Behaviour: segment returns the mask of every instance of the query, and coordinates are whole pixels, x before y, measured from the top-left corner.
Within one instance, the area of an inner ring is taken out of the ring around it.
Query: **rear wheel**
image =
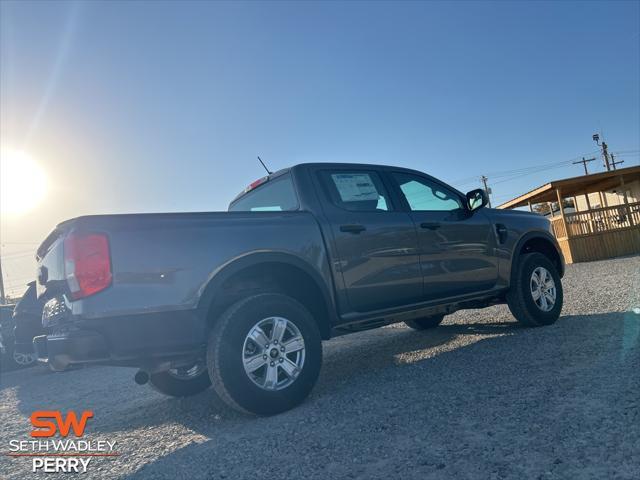
[[[10,338],[5,347],[5,361],[4,365],[6,370],[28,367],[34,364],[36,360],[35,353],[33,352],[24,351],[13,343],[13,339]]]
[[[13,356],[13,360],[16,365],[20,367],[26,367],[30,366],[34,364],[36,360],[35,354],[34,352],[30,352],[16,351],[14,348]]]
[[[295,300],[285,295],[266,293],[252,296],[239,301],[230,307],[218,320],[210,335],[208,345],[207,362],[214,389],[228,405],[239,411],[261,415],[272,415],[294,408],[307,397],[315,384],[320,370],[322,356],[321,337],[316,323],[305,307]]]
[[[415,330],[423,330],[432,329],[438,326],[444,319],[444,315],[437,315],[435,316],[425,317],[417,319],[405,321],[405,324],[409,327]]]
[[[553,324],[559,317],[563,303],[563,290],[560,277],[554,264],[545,256],[539,253],[530,253],[521,257],[514,273],[514,280],[507,295],[507,302],[510,310],[516,319],[524,325],[533,327]]]
[[[195,395],[207,389],[211,384],[205,363],[197,363],[193,365],[179,368],[171,369],[167,371],[155,373],[149,376],[149,384],[157,391],[166,395],[177,397],[185,397]]]

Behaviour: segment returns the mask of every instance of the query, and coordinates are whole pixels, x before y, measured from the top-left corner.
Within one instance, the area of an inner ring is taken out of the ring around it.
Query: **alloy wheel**
[[[250,330],[245,339],[242,354],[243,365],[246,373],[253,383],[264,390],[275,391],[284,389],[294,382],[302,370],[305,358],[305,344],[303,336],[297,326],[291,321],[281,317],[268,317],[257,322]]]
[[[35,354],[31,353],[27,353],[15,352],[13,354],[13,359],[16,364],[22,366],[27,366],[32,364],[35,360]]]
[[[556,303],[556,297],[557,295],[555,283],[549,271],[543,267],[538,267],[533,270],[530,281],[530,290],[533,299],[539,309],[545,312],[551,311]]]

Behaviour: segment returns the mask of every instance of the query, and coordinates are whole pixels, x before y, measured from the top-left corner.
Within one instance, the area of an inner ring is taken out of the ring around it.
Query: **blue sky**
[[[512,178],[503,171],[569,160],[597,150],[590,136],[601,129],[612,151],[640,150],[640,2],[477,2],[343,3],[81,2],[1,2],[0,7],[0,140],[4,146],[28,150],[47,172],[52,188],[45,203],[20,219],[2,220],[3,255],[17,245],[39,241],[61,219],[88,213],[201,210],[221,210],[247,184],[264,173],[255,159],[258,154],[274,169],[305,161],[345,161],[396,164],[423,170],[466,190],[480,186],[477,177],[486,173],[497,203],[554,178],[581,174],[581,166],[558,167]],[[624,154],[625,166],[638,163],[640,157],[634,152]],[[592,171],[602,170],[600,160],[589,165]]]

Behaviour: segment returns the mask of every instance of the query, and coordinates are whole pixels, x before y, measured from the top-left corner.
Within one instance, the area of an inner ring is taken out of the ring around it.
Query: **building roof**
[[[496,208],[503,209],[507,209],[520,207],[532,204],[557,201],[557,188],[561,193],[562,197],[569,197],[593,192],[606,191],[619,186],[623,183],[626,184],[636,180],[640,180],[640,165],[615,170],[552,181],[515,198],[501,204]]]

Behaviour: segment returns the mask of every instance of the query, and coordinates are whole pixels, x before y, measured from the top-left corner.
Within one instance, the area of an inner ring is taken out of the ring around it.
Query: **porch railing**
[[[637,226],[640,226],[640,202],[637,202],[628,204],[591,209],[587,211],[569,213],[565,214],[566,226],[566,230],[561,217],[556,217],[551,219],[554,231],[557,238],[573,237],[598,233]]]

